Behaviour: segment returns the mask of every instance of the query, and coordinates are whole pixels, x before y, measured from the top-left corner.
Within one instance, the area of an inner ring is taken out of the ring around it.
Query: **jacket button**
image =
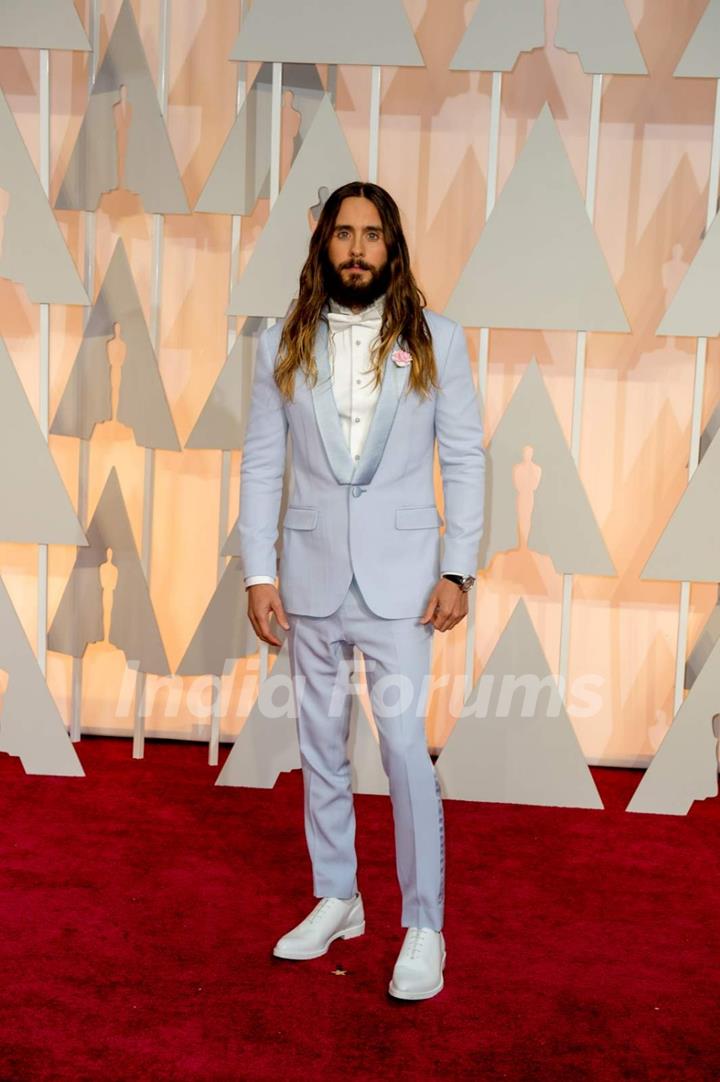
[[[353,497],[357,497],[362,494],[363,490],[361,487],[357,486],[353,486],[352,490],[352,495]]]

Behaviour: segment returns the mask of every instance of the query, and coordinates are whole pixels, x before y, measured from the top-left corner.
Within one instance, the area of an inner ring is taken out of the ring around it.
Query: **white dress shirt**
[[[329,325],[329,355],[332,372],[332,388],[346,443],[355,462],[359,461],[379,395],[380,386],[375,387],[371,357],[371,348],[381,329],[384,301],[384,295],[370,306],[356,313],[330,299],[327,316]],[[251,576],[244,579],[246,588],[259,583],[274,584],[276,580],[267,576]]]

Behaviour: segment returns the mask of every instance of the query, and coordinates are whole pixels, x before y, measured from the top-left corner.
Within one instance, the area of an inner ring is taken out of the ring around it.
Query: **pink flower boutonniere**
[[[391,358],[398,367],[405,367],[411,364],[412,358],[410,353],[401,349],[395,349],[391,355]]]

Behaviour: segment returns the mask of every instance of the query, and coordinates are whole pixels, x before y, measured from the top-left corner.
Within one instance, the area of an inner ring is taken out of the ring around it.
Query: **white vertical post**
[[[378,172],[380,111],[381,101],[382,68],[376,65],[371,68],[371,89],[369,119],[369,148],[368,181],[377,184]]]
[[[336,106],[337,90],[337,64],[328,64],[327,69],[327,92],[334,110]]]
[[[280,190],[281,138],[282,118],[282,63],[273,61],[272,70],[271,115],[270,181],[269,203],[271,212]],[[259,681],[264,681],[268,675],[268,643],[261,642],[259,646]],[[275,321],[268,321],[269,326]]]
[[[688,484],[692,477],[699,461],[707,347],[707,338],[697,338],[696,351],[688,471]],[[674,715],[679,710],[684,697],[690,594],[690,582],[682,582],[679,601],[674,698]],[[706,230],[710,226],[716,214],[720,168],[720,79],[716,83],[716,91],[706,218]]]
[[[502,84],[502,72],[493,72],[490,109],[490,117],[486,195],[485,222],[487,222],[494,208],[497,192],[497,186]],[[479,390],[483,403],[486,401],[489,352],[489,328],[481,328],[478,371]]]
[[[94,211],[87,211],[83,213],[84,231],[84,284],[91,304],[86,310],[83,323],[85,328],[91,311],[94,288],[96,219]],[[82,658],[72,658],[71,683],[70,737],[73,742],[78,742],[81,738],[82,686],[83,662]],[[80,439],[79,445],[77,515],[83,529],[87,526],[88,506],[89,446],[88,440]],[[95,78],[99,45],[100,22],[99,17],[99,0],[92,0],[89,9],[88,38],[91,45],[91,52],[88,59],[88,96],[90,95]]]
[[[271,117],[270,184],[269,203],[271,212],[279,193],[280,187],[281,139],[282,104],[282,63],[275,61],[272,65]]]
[[[162,214],[153,214],[150,315],[150,335],[155,353],[159,358],[160,344],[163,239],[164,235],[164,218]],[[146,448],[144,459],[144,484],[141,564],[149,587],[151,575],[152,534],[154,499],[155,453],[153,448]],[[161,113],[165,118],[167,111],[168,94],[167,75],[170,10],[170,0],[160,0],[160,29],[158,85],[157,91]],[[133,746],[133,758],[142,758],[144,754],[145,721],[144,717],[146,674],[138,671],[136,686]]]
[[[50,158],[50,50],[42,49],[39,53],[39,110],[40,132],[39,160],[41,184],[45,195],[49,197]],[[39,423],[44,439],[48,441],[49,421],[49,389],[50,307],[48,303],[41,303],[39,315],[40,360],[39,371]],[[42,673],[46,676],[47,660],[48,565],[48,544],[40,544],[38,548],[37,568],[38,572],[37,603],[37,660]]]
[[[486,194],[485,223],[494,209],[497,191],[502,83],[502,72],[493,72],[492,77]],[[466,625],[464,690],[466,699],[470,694],[474,685],[475,675],[475,632],[477,615],[478,592],[476,587],[470,595]],[[487,394],[490,332],[489,328],[481,328],[478,359],[478,391],[481,407],[484,413]]]
[[[218,530],[219,536],[216,580],[218,584],[227,564],[227,558],[221,554],[228,526],[230,481],[231,475],[232,451],[222,451]],[[225,676],[224,672],[219,678],[219,693],[213,698],[208,749],[208,763],[212,766],[218,765],[221,715],[224,697],[221,693]],[[242,217],[234,214],[231,219],[230,262],[228,293],[230,297],[237,274],[240,250]],[[238,62],[235,112],[237,117],[247,93],[246,80],[246,61]],[[227,323],[226,356],[231,352],[237,338],[236,327],[237,316],[228,316]],[[243,18],[243,4],[240,0],[240,26]]]
[[[593,74],[586,174],[586,211],[592,224],[594,218],[600,126],[600,118],[603,78],[603,74]],[[587,340],[587,332],[583,330],[577,332],[570,450],[575,464],[579,465]],[[572,574],[563,574],[558,672],[559,688],[561,695],[565,700],[569,667],[569,655],[573,578]]]

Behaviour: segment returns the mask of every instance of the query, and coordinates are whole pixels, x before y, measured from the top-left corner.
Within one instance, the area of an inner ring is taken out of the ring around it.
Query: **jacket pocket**
[[[396,509],[396,528],[401,529],[437,528],[444,523],[435,505],[420,507]]]
[[[318,518],[318,509],[307,507],[287,506],[285,516],[283,522],[283,527],[286,528],[302,530],[311,530],[316,527]]]

